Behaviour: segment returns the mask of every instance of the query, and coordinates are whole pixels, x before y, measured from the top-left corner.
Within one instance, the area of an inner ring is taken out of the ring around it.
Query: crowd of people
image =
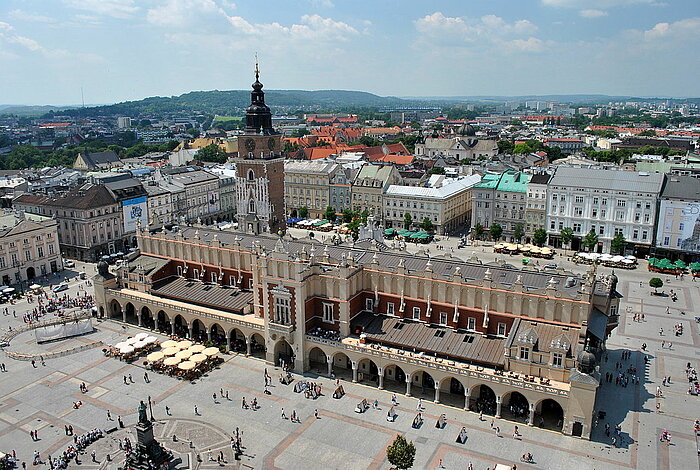
[[[104,436],[104,430],[96,428],[80,435],[74,435],[74,444],[69,446],[57,457],[53,459],[49,456],[48,458],[49,470],[60,469],[66,469],[71,461],[75,460],[77,465],[79,462],[79,455],[84,454],[87,447]],[[92,457],[93,461],[95,461],[95,455],[93,450]]]

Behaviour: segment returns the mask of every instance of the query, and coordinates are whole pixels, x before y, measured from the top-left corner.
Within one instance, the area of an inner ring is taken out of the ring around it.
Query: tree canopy
[[[547,233],[545,229],[537,229],[533,234],[533,240],[534,244],[541,247],[542,246],[546,243],[547,239]]]
[[[503,229],[501,225],[497,223],[493,223],[490,228],[489,230],[491,236],[494,241],[498,241],[503,233]]]
[[[405,470],[410,468],[413,466],[416,450],[415,446],[412,442],[407,440],[403,435],[398,435],[392,444],[387,449],[387,458],[391,464],[401,470]]]
[[[196,155],[198,160],[205,162],[225,163],[227,159],[227,154],[220,146],[215,143],[212,143],[200,149],[199,149]]]

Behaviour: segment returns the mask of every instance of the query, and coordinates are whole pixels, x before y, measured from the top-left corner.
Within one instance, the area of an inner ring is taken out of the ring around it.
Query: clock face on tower
[[[250,152],[254,151],[256,147],[256,145],[254,139],[249,139],[246,139],[245,144],[244,143],[246,150],[248,150]]]
[[[271,137],[268,140],[268,147],[271,151],[274,150],[275,146],[275,139]]]

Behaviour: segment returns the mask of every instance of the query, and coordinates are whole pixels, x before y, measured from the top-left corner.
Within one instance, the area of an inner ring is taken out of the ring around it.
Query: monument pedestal
[[[173,458],[172,453],[163,447],[153,436],[153,428],[151,422],[140,422],[136,425],[137,441],[134,446],[134,451],[128,454],[124,466],[124,470],[153,470],[161,468],[168,468],[170,462]]]

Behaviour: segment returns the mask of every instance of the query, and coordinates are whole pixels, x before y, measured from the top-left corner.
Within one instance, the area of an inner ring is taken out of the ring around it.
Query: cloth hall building
[[[359,241],[353,247],[325,245],[317,241],[294,240],[269,234],[258,235],[188,227],[176,232],[146,232],[141,229],[138,234],[139,249],[114,276],[101,264],[94,283],[99,315],[198,340],[211,340],[227,348],[276,364],[283,361],[295,371],[326,374],[528,424],[556,429],[566,434],[588,438],[593,420],[595,397],[600,381],[598,366],[607,333],[616,326],[619,297],[616,276],[597,277],[593,268],[586,276],[544,273],[482,264],[478,259],[431,258],[392,249],[374,241]]]

